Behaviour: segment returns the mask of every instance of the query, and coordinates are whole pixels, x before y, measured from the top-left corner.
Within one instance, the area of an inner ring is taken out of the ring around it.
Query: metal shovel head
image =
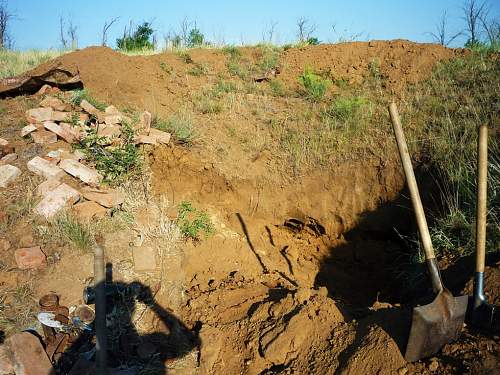
[[[498,310],[497,306],[491,305],[484,301],[479,304],[478,306],[474,306],[474,301],[469,301],[470,311],[467,315],[467,322],[474,326],[478,328],[485,329],[493,329],[495,326],[495,315]]]
[[[414,308],[413,312],[411,329],[405,355],[405,360],[412,362],[432,355],[440,350],[445,344],[455,340],[459,337],[464,321],[467,309],[468,297],[464,296],[454,297],[447,289],[443,289],[435,298],[432,303]]]

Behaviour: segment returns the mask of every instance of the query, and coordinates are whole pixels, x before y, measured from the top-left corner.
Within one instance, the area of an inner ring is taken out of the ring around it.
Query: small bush
[[[186,113],[181,113],[179,114],[174,114],[166,121],[160,118],[154,117],[152,126],[160,130],[166,131],[172,133],[177,141],[190,146],[197,136],[197,134],[194,127],[193,120],[191,115]]]
[[[282,84],[279,80],[275,79],[274,79],[269,82],[269,85],[274,95],[279,97],[284,96],[285,92],[284,88]]]
[[[177,222],[182,234],[187,238],[190,238],[194,240],[200,240],[200,235],[204,235],[205,238],[214,233],[214,227],[206,212],[195,209],[189,201],[182,201],[178,208],[178,217]]]
[[[181,50],[182,51],[178,51],[177,54],[181,59],[183,61],[188,64],[190,64],[194,62],[191,56],[187,51]]]
[[[226,93],[235,92],[237,91],[237,87],[235,83],[230,81],[219,80],[213,88],[212,91],[213,96],[218,97],[219,97]]]
[[[249,71],[247,67],[237,60],[231,59],[227,62],[227,68],[230,74],[234,76],[236,76],[243,80],[247,79],[249,75]]]
[[[231,59],[239,59],[241,56],[241,51],[235,46],[226,46],[222,48],[222,52],[230,56]]]
[[[331,84],[331,81],[323,78],[319,75],[313,72],[311,68],[306,68],[303,74],[299,76],[299,81],[303,86],[306,96],[313,101],[317,101],[321,100],[324,96],[328,88]]]
[[[74,90],[70,99],[70,102],[74,105],[80,105],[81,101],[85,99],[87,101],[100,111],[104,111],[106,107],[107,106],[103,103],[99,102],[98,100],[91,96],[89,92],[85,89],[80,89],[82,90]]]
[[[209,95],[202,95],[198,97],[196,105],[198,110],[203,114],[216,114],[222,112],[223,108],[221,103],[216,99]]]
[[[208,74],[209,70],[208,65],[203,63],[203,64],[196,63],[192,68],[187,71],[188,74],[195,76],[200,76]]]
[[[260,71],[260,73],[264,73],[272,69],[279,67],[279,58],[281,53],[281,49],[275,46],[264,44],[258,46],[261,55],[258,63],[258,67]]]
[[[345,121],[352,117],[354,117],[366,102],[364,98],[360,96],[356,96],[352,97],[341,97],[334,100],[331,106],[327,112],[331,116],[337,118],[337,119]]]
[[[195,28],[191,29],[188,35],[187,45],[192,48],[195,47],[201,46],[203,45],[205,41],[205,37],[204,36],[199,29],[195,27]]]

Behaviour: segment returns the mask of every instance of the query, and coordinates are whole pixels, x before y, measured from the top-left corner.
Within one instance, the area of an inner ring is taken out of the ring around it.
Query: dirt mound
[[[85,49],[64,55],[33,70],[29,75],[39,75],[56,67],[79,75],[85,87],[103,101],[124,105],[133,105],[162,113],[173,110],[190,98],[190,93],[206,83],[212,78],[227,70],[226,66],[227,56],[220,50],[201,49],[188,51],[194,62],[203,63],[210,67],[210,77],[197,77],[186,74],[192,65],[173,53],[165,53],[149,56],[128,56],[104,47],[90,47]],[[287,87],[294,88],[298,87],[297,76],[303,72],[305,67],[310,66],[335,80],[345,80],[349,82],[358,82],[370,71],[388,78],[387,88],[399,91],[408,83],[413,83],[428,77],[431,70],[436,63],[463,53],[463,51],[449,49],[433,44],[419,44],[404,40],[359,42],[293,48],[285,51],[280,58],[281,73],[277,76]],[[259,57],[258,49],[242,47],[243,55],[255,59]],[[169,74],[163,67],[168,66]]]

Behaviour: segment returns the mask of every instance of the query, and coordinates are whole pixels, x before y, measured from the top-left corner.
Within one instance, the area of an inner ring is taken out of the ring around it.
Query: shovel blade
[[[467,309],[468,297],[464,296],[454,297],[446,288],[435,297],[432,303],[414,308],[413,312],[411,328],[405,355],[405,360],[412,362],[432,355],[440,350],[445,344],[455,340],[459,337],[462,329]]]

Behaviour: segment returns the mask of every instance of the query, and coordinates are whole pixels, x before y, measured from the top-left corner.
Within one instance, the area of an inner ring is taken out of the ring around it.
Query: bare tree
[[[107,44],[108,31],[111,26],[117,21],[118,21],[119,17],[115,17],[117,18],[114,18],[109,21],[105,21],[102,32],[101,45],[102,46],[106,46]]]
[[[61,15],[59,19],[60,28],[59,33],[60,31],[60,39],[63,49],[66,49],[68,45],[67,41],[65,37],[64,26],[64,19]]]
[[[297,20],[296,26],[297,24],[297,35],[299,42],[304,42],[311,38],[313,33],[316,31],[316,25],[310,23],[310,21],[306,18],[302,17]]]
[[[266,24],[264,29],[262,33],[262,37],[263,41],[267,41],[268,43],[272,43],[278,23],[278,21],[272,20],[270,20],[268,24]]]
[[[453,42],[456,38],[463,34],[461,31],[449,37],[447,35],[447,22],[448,18],[445,10],[442,15],[440,20],[435,27],[436,31],[429,33],[432,37],[436,43],[438,43],[443,46],[447,46]]]
[[[485,31],[488,38],[488,40],[491,46],[496,46],[500,45],[500,24],[499,20],[496,19],[489,21],[486,13],[480,18],[484,31]]]
[[[67,33],[71,41],[71,49],[73,50],[77,48],[78,46],[77,27],[78,26],[74,25],[72,20],[70,19],[69,21]]]
[[[193,23],[189,21],[188,17],[184,17],[180,24],[180,35],[183,45],[187,45],[190,30],[191,30]]]
[[[480,39],[480,19],[486,17],[485,11],[486,13],[486,2],[480,3],[476,0],[467,0],[462,8],[464,13],[464,17],[463,17],[466,22],[466,31],[468,35],[468,43],[472,45],[476,44]]]
[[[8,4],[6,0],[1,0],[0,3],[0,49],[5,47],[9,48],[13,45],[13,41],[8,32],[8,28],[10,21],[16,16],[8,10]]]

